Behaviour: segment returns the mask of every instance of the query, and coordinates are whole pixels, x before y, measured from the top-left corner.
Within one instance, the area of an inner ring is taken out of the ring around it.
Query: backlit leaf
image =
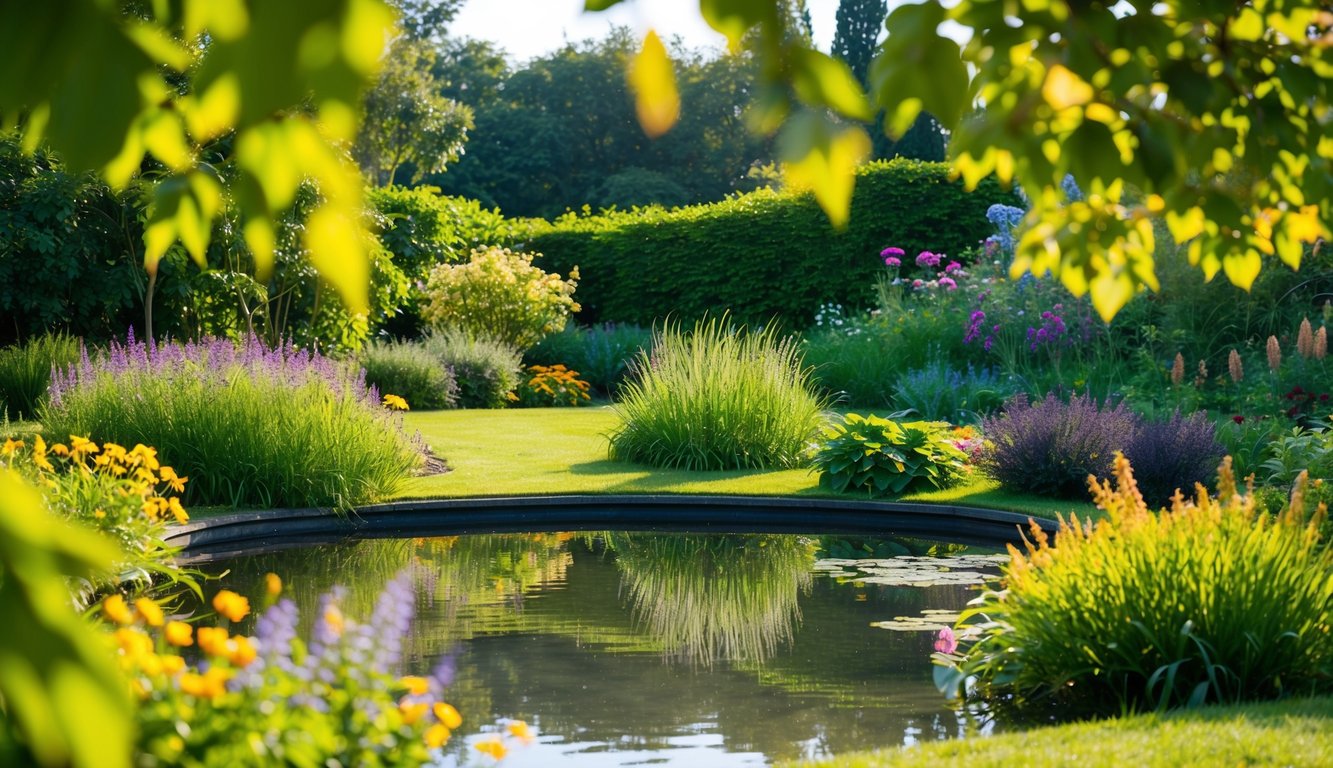
[[[628,75],[629,85],[635,96],[636,110],[641,127],[649,137],[655,138],[668,132],[680,116],[680,99],[671,62],[661,41],[655,32],[649,31],[644,40],[641,50],[631,63]]]
[[[860,85],[846,63],[818,51],[802,48],[798,48],[792,51],[793,85],[798,96],[811,106],[826,106],[848,117],[865,121],[871,119],[873,113]]]
[[[784,175],[789,185],[801,189],[809,189],[835,228],[843,228],[849,216],[855,169],[871,152],[871,142],[865,131],[858,126],[831,126],[822,119],[808,112],[790,121],[779,138],[781,153],[784,158]]]
[[[362,239],[364,235],[359,223],[327,205],[322,205],[311,214],[303,234],[303,241],[310,254],[310,261],[324,279],[337,290],[352,314],[363,314],[369,311],[368,289],[370,277],[369,264]]]
[[[1076,106],[1082,106],[1091,102],[1094,94],[1092,87],[1077,75],[1062,65],[1056,64],[1048,69],[1042,88],[1043,99],[1055,109],[1060,110]]]

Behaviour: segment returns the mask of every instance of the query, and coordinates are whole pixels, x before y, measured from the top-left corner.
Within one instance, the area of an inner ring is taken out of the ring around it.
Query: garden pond
[[[905,539],[814,535],[619,531],[615,532],[474,534],[415,539],[367,539],[244,556],[195,565],[213,578],[206,591],[227,587],[263,604],[267,573],[278,573],[308,626],[322,594],[343,585],[342,610],[350,618],[369,617],[381,588],[408,567],[417,589],[416,614],[402,648],[405,675],[452,668],[454,677],[445,697],[463,713],[464,724],[445,748],[439,766],[483,765],[494,762],[469,746],[503,732],[512,720],[527,721],[536,739],[506,757],[506,766],[749,765],[986,733],[993,725],[980,715],[951,707],[931,683],[934,638],[1007,558],[998,551]]]

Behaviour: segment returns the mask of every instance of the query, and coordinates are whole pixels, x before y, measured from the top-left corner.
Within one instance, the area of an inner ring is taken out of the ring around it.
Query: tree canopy
[[[885,129],[900,137],[924,109],[951,132],[951,159],[969,186],[992,173],[1023,188],[1033,200],[1013,265],[1013,274],[1054,272],[1075,296],[1089,293],[1099,313],[1108,320],[1142,287],[1157,288],[1153,217],[1164,217],[1173,239],[1209,280],[1220,271],[1234,284],[1248,289],[1269,257],[1297,268],[1307,247],[1329,237],[1333,121],[1329,111],[1333,14],[1306,0],[1130,0],[1123,2],[961,0],[948,9],[939,3],[901,4],[886,19],[887,36],[870,67],[868,95],[846,64],[810,48],[784,31],[785,17],[774,0],[699,0],[704,19],[736,47],[749,38],[762,61],[757,128],[777,132],[789,179],[808,184],[835,223],[846,215],[855,164],[870,148],[864,129],[844,119],[865,120],[875,105],[886,110]],[[1087,193],[1084,199],[1067,205],[1059,183],[1071,173]],[[968,40],[963,46],[940,30],[946,20],[960,26]],[[606,9],[622,0],[585,0],[588,10]],[[666,87],[640,88],[639,99],[660,98]]]

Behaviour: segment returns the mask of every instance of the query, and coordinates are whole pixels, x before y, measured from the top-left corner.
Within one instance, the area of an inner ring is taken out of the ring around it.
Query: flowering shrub
[[[432,269],[423,290],[425,299],[421,312],[422,318],[434,329],[458,327],[475,334],[484,333],[521,349],[529,348],[547,335],[562,329],[571,313],[581,309],[572,298],[579,276],[577,267],[572,268],[568,279],[562,280],[558,274],[549,274],[531,264],[535,254],[518,253],[493,247],[474,250],[467,264],[441,264]]]
[[[588,327],[567,327],[564,331],[548,336],[525,354],[525,360],[530,364],[552,365],[562,363],[579,371],[581,376],[597,391],[608,396],[614,394],[616,389],[629,373],[632,361],[641,351],[651,349],[652,333],[650,329],[628,324],[606,324]]]
[[[1016,694],[1021,703],[1052,696],[1059,705],[1079,704],[1104,714],[1145,707],[1160,708],[1298,695],[1333,688],[1333,646],[1327,639],[1333,620],[1333,550],[1320,548],[1318,526],[1327,509],[1305,515],[1303,477],[1288,509],[1275,516],[1257,511],[1253,497],[1236,486],[1228,460],[1221,465],[1216,499],[1201,491],[1194,500],[1177,499],[1170,510],[1155,514],[1144,504],[1126,459],[1116,457],[1114,492],[1109,481],[1093,485],[1093,497],[1108,517],[1094,526],[1074,518],[1062,523],[1053,544],[1035,524],[1024,552],[1010,546],[1011,561],[1004,568],[1003,591],[990,591],[962,615],[955,630],[936,647],[936,682],[945,692],[997,696]]]
[[[1090,475],[1103,479],[1110,475],[1113,453],[1130,444],[1137,426],[1137,418],[1123,403],[1104,408],[1087,396],[1075,397],[1066,403],[1052,394],[1037,403],[1029,403],[1026,395],[1020,394],[1011,401],[1001,415],[984,420],[982,427],[990,446],[979,466],[1010,490],[1070,498],[1077,497]]]
[[[578,371],[569,370],[562,363],[551,366],[534,365],[528,368],[529,377],[519,385],[516,394],[517,404],[524,407],[576,406],[584,404],[590,400],[588,392],[590,387],[589,383],[579,378]]]
[[[323,596],[307,640],[299,637],[297,608],[291,600],[280,599],[257,618],[253,637],[230,631],[251,610],[248,599],[227,590],[219,591],[211,603],[222,619],[218,626],[194,625],[167,617],[161,607],[147,598],[128,604],[118,593],[105,599],[102,613],[113,624],[119,662],[136,699],[139,730],[136,748],[140,761],[168,765],[226,766],[239,765],[417,765],[427,762],[461,722],[458,712],[439,697],[452,678],[452,668],[443,665],[428,677],[394,675],[401,658],[401,640],[416,609],[410,572],[403,572],[385,587],[368,622],[359,623],[341,613],[339,588]],[[281,582],[270,573],[270,601],[277,597]]]
[[[172,467],[160,464],[155,450],[140,444],[130,450],[111,442],[101,445],[74,435],[67,443],[48,444],[39,434],[28,440],[6,439],[0,450],[0,467],[16,470],[40,489],[47,508],[64,519],[72,520],[106,533],[120,544],[125,561],[118,564],[123,578],[127,569],[137,575],[164,570],[175,552],[161,541],[169,521],[186,522],[189,518],[178,497],[169,494],[182,492],[188,479],[177,474]]]
[[[126,344],[113,343],[103,355],[79,363],[56,378],[41,420],[48,434],[91,435],[91,439],[152,445],[179,471],[194,478],[184,493],[187,504],[286,506],[356,505],[387,495],[421,463],[421,449],[402,431],[401,420],[383,409],[358,372],[316,354],[285,346],[270,350],[253,337],[243,344],[214,340],[185,344],[144,344],[131,337]]]
[[[1216,427],[1205,412],[1196,412],[1186,416],[1177,411],[1164,421],[1140,419],[1130,440],[1122,449],[1126,457],[1136,468],[1136,483],[1150,505],[1165,505],[1178,488],[1186,497],[1192,493],[1196,485],[1206,483],[1225,453],[1216,436]]]
[[[846,415],[842,423],[831,425],[824,430],[821,443],[814,457],[814,467],[821,472],[819,483],[837,492],[865,490],[870,496],[899,495],[917,490],[946,488],[966,475],[968,456],[958,445],[960,437],[955,435],[951,426],[943,422],[897,422],[872,415],[867,416],[851,413]]]

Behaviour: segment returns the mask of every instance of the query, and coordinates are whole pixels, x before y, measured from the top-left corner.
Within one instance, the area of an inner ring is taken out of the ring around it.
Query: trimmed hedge
[[[885,246],[896,245],[911,254],[927,249],[954,255],[978,244],[992,229],[984,214],[991,203],[1015,201],[990,178],[971,194],[949,179],[948,165],[897,159],[868,165],[859,171],[849,226],[837,233],[810,195],[761,190],[715,203],[666,211],[659,208],[587,216],[567,215],[548,225],[537,224],[523,249],[545,254],[536,263],[546,270],[566,275],[577,264],[582,277],[576,297],[584,309],[577,317],[580,323],[615,322],[647,325],[668,316],[688,324],[710,313],[729,311],[736,322],[760,326],[774,317],[790,328],[806,328],[822,302],[861,307],[870,305],[875,281],[884,268],[878,254]]]

